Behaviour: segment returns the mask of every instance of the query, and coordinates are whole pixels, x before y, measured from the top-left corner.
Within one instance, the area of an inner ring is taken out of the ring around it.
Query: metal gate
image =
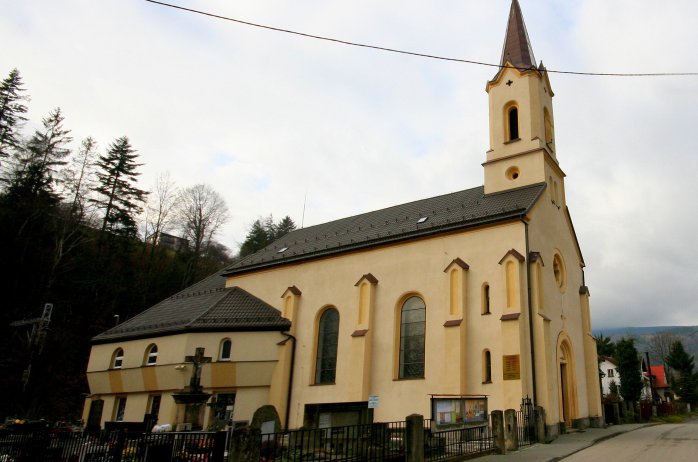
[[[534,444],[537,440],[534,412],[534,408],[532,400],[528,397],[522,399],[520,407],[520,411],[517,412],[517,421],[518,441],[520,447]]]

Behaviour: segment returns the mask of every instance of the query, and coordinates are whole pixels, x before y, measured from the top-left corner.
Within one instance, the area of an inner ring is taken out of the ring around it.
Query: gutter
[[[525,227],[526,255],[527,292],[528,313],[531,359],[533,404],[537,406],[537,387],[536,376],[535,355],[534,334],[533,315],[531,289],[530,253],[529,232],[529,226],[522,215],[520,218]]]
[[[286,336],[286,339],[281,343],[284,344],[291,339],[293,342],[293,346],[291,356],[290,372],[289,377],[289,382],[287,394],[287,399],[285,415],[284,422],[284,430],[288,430],[290,414],[292,392],[295,367],[295,360],[297,340],[294,336],[286,332],[281,332],[282,335]]]

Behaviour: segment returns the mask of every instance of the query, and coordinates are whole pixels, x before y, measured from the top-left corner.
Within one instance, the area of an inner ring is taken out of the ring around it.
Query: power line
[[[420,57],[455,62],[499,68],[515,68],[515,66],[509,66],[464,59],[447,57],[408,51],[354,42],[285,29],[241,20],[171,4],[154,0],[144,0],[147,2],[184,11],[259,28],[296,35],[304,37],[337,43],[345,45],[365,48]],[[546,69],[546,72],[551,73],[587,76],[639,77],[680,76],[698,76],[698,72],[670,72],[648,73],[622,73],[600,72],[587,72],[556,70]]]

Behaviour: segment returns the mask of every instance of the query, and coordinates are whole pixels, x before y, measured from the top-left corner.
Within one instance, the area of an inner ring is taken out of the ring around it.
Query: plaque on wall
[[[520,355],[503,355],[503,380],[520,380]]]

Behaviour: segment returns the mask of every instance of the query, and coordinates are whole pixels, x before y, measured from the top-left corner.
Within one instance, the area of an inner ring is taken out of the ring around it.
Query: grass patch
[[[674,415],[670,415],[655,417],[653,417],[649,420],[652,422],[672,424],[682,423],[688,420],[694,419],[694,418],[698,417],[698,412],[690,412],[692,413]]]

